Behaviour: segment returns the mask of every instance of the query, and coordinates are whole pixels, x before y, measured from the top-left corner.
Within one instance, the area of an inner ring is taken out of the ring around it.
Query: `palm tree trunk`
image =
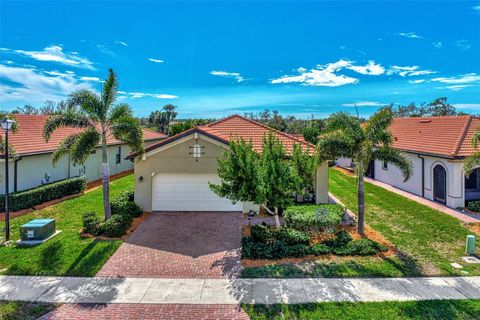
[[[360,159],[357,164],[358,180],[357,193],[358,191],[358,219],[357,232],[362,235],[364,234],[364,209],[365,205],[364,194],[364,180],[363,163]]]
[[[108,152],[106,135],[106,131],[102,130],[102,171],[101,175],[102,175],[103,198],[105,218],[105,221],[111,217],[111,210],[109,200],[109,175]]]

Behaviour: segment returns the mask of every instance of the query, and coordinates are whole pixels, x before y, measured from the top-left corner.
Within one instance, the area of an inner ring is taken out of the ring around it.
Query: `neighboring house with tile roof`
[[[305,150],[309,150],[313,156],[315,147],[302,139],[273,129],[267,126],[247,118],[238,115],[234,115],[206,125],[192,128],[148,147],[144,155],[132,154],[127,157],[135,162],[135,201],[146,211],[247,211],[251,209],[258,210],[258,206],[248,203],[239,203],[233,204],[230,200],[217,196],[209,187],[208,183],[219,183],[220,180],[217,173],[217,159],[224,151],[229,149],[229,142],[233,139],[243,138],[247,142],[251,141],[255,151],[262,153],[262,138],[271,132],[281,141],[288,154],[292,152],[294,144],[298,144]],[[325,161],[316,170],[315,176],[316,202],[321,203],[328,202],[328,167]]]
[[[464,207],[466,202],[480,199],[480,170],[476,169],[470,177],[464,177],[463,160],[475,151],[471,144],[472,137],[480,123],[480,118],[472,116],[446,116],[436,117],[395,118],[390,128],[394,138],[393,147],[405,152],[413,164],[413,176],[404,183],[402,175],[397,167],[376,160],[370,164],[368,175],[376,180],[387,183],[398,188],[441,203],[453,208]],[[350,159],[338,159],[337,164],[344,167],[350,167],[354,165]]]
[[[45,142],[43,135],[43,126],[49,115],[15,115],[14,119],[20,128],[17,133],[9,132],[9,145],[15,149],[15,157],[9,161],[9,174],[10,192],[20,191],[38,186],[45,183],[52,182],[84,174],[90,182],[101,178],[100,173],[101,151],[99,146],[83,165],[73,165],[67,155],[59,160],[55,166],[52,165],[52,153],[63,139],[72,134],[79,133],[83,129],[75,128],[60,128],[54,131],[49,142]],[[108,137],[108,146],[110,173],[114,174],[133,169],[133,164],[124,158],[132,151],[128,146],[112,137]],[[167,135],[143,129],[145,145],[147,146],[165,139]],[[4,193],[5,158],[0,154],[0,193]],[[0,129],[0,136],[4,139],[5,132]]]

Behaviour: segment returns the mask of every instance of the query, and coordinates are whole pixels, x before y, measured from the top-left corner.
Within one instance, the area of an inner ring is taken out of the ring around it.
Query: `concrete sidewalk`
[[[181,279],[125,278],[97,277],[91,278],[16,276],[0,276],[0,300],[45,302],[54,303],[92,303],[101,304],[124,303],[147,304],[220,304],[256,303],[263,304],[288,303],[292,304],[312,302],[347,301],[398,301],[444,299],[480,299],[480,277],[397,278],[329,278],[263,279]]]

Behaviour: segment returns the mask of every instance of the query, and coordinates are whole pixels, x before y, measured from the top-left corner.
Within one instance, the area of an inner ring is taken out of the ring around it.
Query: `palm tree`
[[[373,114],[364,124],[360,119],[345,112],[340,112],[332,114],[327,121],[325,133],[321,135],[318,144],[318,150],[321,157],[328,159],[334,159],[340,157],[350,158],[357,164],[355,169],[358,183],[357,189],[358,195],[358,234],[364,234],[364,210],[365,206],[364,191],[364,175],[371,160],[378,160],[393,164],[401,170],[405,181],[409,179],[412,173],[412,165],[410,160],[401,152],[391,147],[394,138],[389,130],[389,127],[393,120],[393,114],[391,110],[384,108]]]
[[[109,173],[107,139],[112,137],[130,146],[133,152],[143,152],[143,133],[139,121],[134,117],[131,108],[126,104],[115,104],[118,83],[116,74],[109,68],[109,74],[104,83],[101,95],[84,88],[74,92],[69,96],[72,107],[48,118],[43,129],[43,136],[47,142],[55,130],[62,127],[71,127],[85,129],[81,132],[73,134],[65,138],[54,151],[53,160],[54,165],[61,157],[68,154],[75,164],[81,164],[85,162],[93,150],[100,144],[102,148],[102,171],[103,196],[105,219],[109,219],[111,215],[109,200]]]
[[[480,152],[477,148],[479,143],[480,143],[480,127],[478,127],[472,138],[471,143],[471,144],[475,151],[474,153],[465,159],[464,164],[464,172],[467,177],[472,173],[474,169],[480,166]]]

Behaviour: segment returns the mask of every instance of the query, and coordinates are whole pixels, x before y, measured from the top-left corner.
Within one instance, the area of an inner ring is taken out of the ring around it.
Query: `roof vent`
[[[429,123],[432,121],[429,119],[423,119],[419,121],[421,122],[419,123]]]

